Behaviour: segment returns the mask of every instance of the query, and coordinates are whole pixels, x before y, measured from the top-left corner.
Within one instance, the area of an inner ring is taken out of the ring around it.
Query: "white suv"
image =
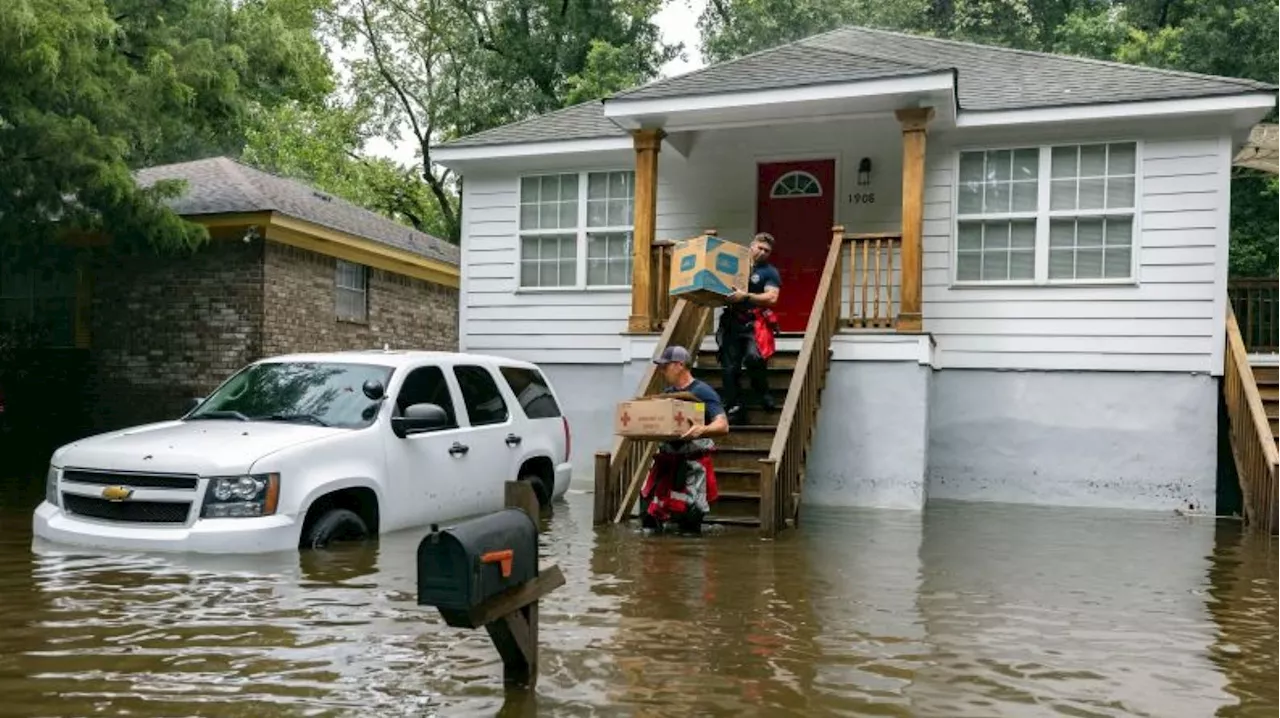
[[[555,392],[536,365],[489,356],[411,351],[368,351],[280,356],[255,362],[231,377],[181,419],[92,436],[61,447],[52,456],[45,499],[33,514],[34,532],[39,539],[102,548],[221,553],[255,553],[324,546],[332,541],[362,538],[501,509],[506,480],[530,481],[544,506],[564,494],[570,481],[570,431]]]

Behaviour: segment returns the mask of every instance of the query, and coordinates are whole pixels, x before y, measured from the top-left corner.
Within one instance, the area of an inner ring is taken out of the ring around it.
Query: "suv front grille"
[[[62,474],[62,480],[72,482],[100,485],[121,485],[135,488],[195,490],[198,484],[198,478],[191,476],[156,474],[119,473],[76,469],[65,469]]]
[[[191,502],[133,501],[116,502],[64,492],[62,496],[63,508],[70,513],[82,516],[109,521],[136,523],[169,524],[185,524],[190,510]]]

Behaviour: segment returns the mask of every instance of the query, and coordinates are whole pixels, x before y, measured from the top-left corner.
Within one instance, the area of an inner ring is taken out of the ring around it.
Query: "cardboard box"
[[[709,234],[680,242],[673,246],[671,264],[670,295],[704,306],[724,306],[732,287],[747,290],[752,266],[749,248]]]
[[[688,400],[654,396],[620,402],[615,413],[615,435],[638,439],[662,440],[678,438],[692,426],[704,424],[705,404]]]

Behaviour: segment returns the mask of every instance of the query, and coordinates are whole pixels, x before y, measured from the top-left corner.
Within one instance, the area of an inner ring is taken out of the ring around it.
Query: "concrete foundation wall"
[[[1216,487],[1217,382],[1207,375],[1105,372],[1009,372],[949,370],[934,374],[929,439],[928,497],[932,498],[1108,508],[1213,510]]]
[[[586,489],[593,486],[594,454],[598,451],[608,451],[612,449],[614,410],[616,402],[635,391],[635,383],[624,383],[625,365],[591,365],[545,364],[540,367],[557,392],[562,411],[569,419],[572,441],[573,487]]]
[[[805,505],[921,509],[924,504],[928,446],[930,369],[915,362],[834,362],[830,369],[809,457],[804,489]]]

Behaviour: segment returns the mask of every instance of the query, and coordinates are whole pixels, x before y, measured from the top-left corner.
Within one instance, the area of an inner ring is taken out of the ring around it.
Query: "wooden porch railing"
[[[902,239],[900,233],[849,234],[840,240],[848,247],[848,290],[845,304],[847,311],[842,323],[851,328],[861,329],[894,328],[901,309],[901,257]],[[842,291],[837,296],[837,301],[846,296]],[[837,273],[836,284],[841,281]]]
[[[1233,278],[1228,280],[1228,293],[1230,304],[1236,315],[1245,349],[1252,354],[1276,353],[1280,350],[1277,335],[1280,330],[1280,278]]]
[[[1277,527],[1277,448],[1247,354],[1247,349],[1233,310],[1228,306],[1225,371],[1222,384],[1230,428],[1230,443],[1243,495],[1245,520],[1252,531],[1274,533]]]
[[[761,460],[760,491],[760,532],[763,537],[773,538],[786,522],[797,523],[801,488],[803,482],[806,456],[817,420],[820,397],[830,363],[830,344],[840,322],[841,310],[841,268],[845,241],[844,228],[833,227],[833,236],[808,321],[800,354],[788,388],[781,415],[768,457]]]
[[[675,244],[674,240],[654,240],[650,254],[650,275],[652,282],[652,289],[649,302],[653,331],[661,331],[670,317],[675,303],[673,299],[668,293],[670,284],[672,250]]]
[[[595,489],[594,524],[621,522],[626,518],[636,501],[642,480],[649,467],[656,446],[656,442],[635,440],[625,437],[615,437],[611,452],[596,453],[594,472]],[[655,349],[655,356],[669,346],[683,346],[696,356],[711,323],[712,312],[704,307],[679,299],[665,326]],[[644,396],[658,393],[662,388],[662,379],[655,366],[650,363],[639,385],[636,396]]]

